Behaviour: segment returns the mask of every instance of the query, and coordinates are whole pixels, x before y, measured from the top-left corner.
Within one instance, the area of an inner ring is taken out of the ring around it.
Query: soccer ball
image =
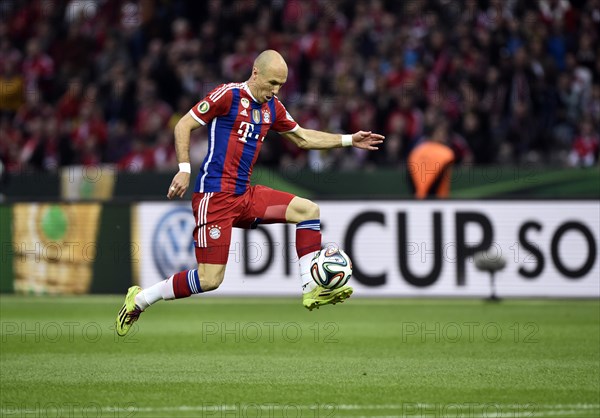
[[[312,260],[310,272],[313,279],[317,284],[325,288],[332,289],[338,288],[346,284],[351,277],[352,273],[352,263],[347,254],[336,245],[329,245],[316,254]]]

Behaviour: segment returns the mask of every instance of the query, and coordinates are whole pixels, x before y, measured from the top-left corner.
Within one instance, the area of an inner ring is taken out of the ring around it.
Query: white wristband
[[[352,135],[350,134],[344,134],[346,135],[342,135],[341,143],[343,147],[345,147],[352,146],[353,144]]]
[[[179,170],[180,172],[191,173],[191,164],[187,162],[183,163],[179,163]]]

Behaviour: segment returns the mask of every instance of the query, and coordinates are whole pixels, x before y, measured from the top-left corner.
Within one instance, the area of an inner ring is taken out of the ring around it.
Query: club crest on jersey
[[[211,225],[208,229],[210,238],[215,240],[220,238],[221,234],[221,227],[220,227],[217,225]]]
[[[270,123],[270,112],[268,110],[264,110],[263,113],[263,119],[265,123]]]
[[[260,123],[261,119],[260,111],[257,109],[253,109],[252,112],[252,118],[253,122],[257,124]]]
[[[197,109],[200,112],[198,113],[205,114],[210,108],[210,106],[208,102],[206,101],[202,101],[202,102],[198,104]]]
[[[242,98],[241,101],[241,103],[244,108],[248,108],[250,104],[248,99],[246,98]]]

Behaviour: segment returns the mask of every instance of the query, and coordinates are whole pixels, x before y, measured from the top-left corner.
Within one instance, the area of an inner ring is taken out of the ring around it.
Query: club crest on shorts
[[[209,111],[210,106],[208,102],[206,101],[202,101],[202,102],[198,104],[197,109],[200,112],[198,113],[204,114]]]
[[[248,99],[246,98],[242,98],[241,101],[241,103],[244,108],[248,108],[250,104]]]
[[[252,118],[253,122],[257,124],[260,123],[261,119],[260,111],[257,109],[253,109],[252,112]]]
[[[221,234],[221,227],[220,227],[217,225],[211,225],[208,229],[210,238],[215,240],[220,238]]]
[[[263,113],[263,119],[265,123],[270,123],[270,112],[268,110],[264,110]]]

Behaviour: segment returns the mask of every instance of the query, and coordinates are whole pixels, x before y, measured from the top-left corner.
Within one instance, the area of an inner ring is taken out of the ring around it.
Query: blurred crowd
[[[248,79],[255,56],[267,47],[280,51],[289,64],[289,77],[279,96],[302,127],[338,132],[372,130],[387,135],[382,151],[370,153],[354,149],[303,151],[275,135],[267,137],[259,163],[277,168],[348,169],[400,166],[413,147],[429,135],[436,124],[447,121],[451,127],[448,139],[459,163],[531,163],[585,166],[598,164],[600,113],[600,0],[205,0],[124,0],[17,0],[0,2],[0,157],[7,170],[54,170],[63,165],[111,163],[126,171],[171,170],[176,166],[172,128],[184,113],[219,83]],[[194,131],[191,153],[196,167],[207,152],[206,129]]]

